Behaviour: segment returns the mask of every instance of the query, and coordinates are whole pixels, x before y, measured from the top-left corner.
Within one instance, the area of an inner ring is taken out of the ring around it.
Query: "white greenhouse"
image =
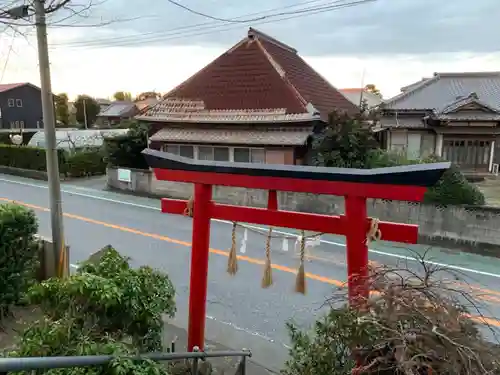
[[[72,151],[84,148],[93,147],[99,147],[103,145],[104,138],[109,138],[115,136],[127,134],[128,129],[93,129],[91,130],[56,130],[56,144],[58,149],[63,149],[68,151]],[[44,131],[39,131],[33,135],[28,144],[29,146],[46,148],[45,136]]]

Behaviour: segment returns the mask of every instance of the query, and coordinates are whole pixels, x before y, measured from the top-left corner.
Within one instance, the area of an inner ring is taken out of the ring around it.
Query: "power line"
[[[164,35],[160,35],[149,37],[144,37],[144,34],[135,36],[126,37],[108,38],[99,40],[51,44],[51,46],[63,46],[71,48],[88,48],[111,47],[119,47],[130,46],[147,42],[163,42],[190,37],[202,36],[240,28],[240,26],[235,27],[235,25],[205,23],[206,27],[198,27],[194,30],[190,30],[195,26],[187,26],[168,30]],[[306,8],[290,12],[282,12],[272,15],[266,18],[274,17],[271,19],[265,19],[261,21],[251,22],[255,25],[259,25],[284,21],[300,17],[308,16],[366,4],[378,0],[361,0],[346,2],[336,1],[327,5]],[[289,14],[289,16],[283,18],[282,14]],[[278,16],[278,19],[273,18]]]
[[[15,38],[16,33],[14,32],[12,36],[11,42],[9,48],[4,65],[2,71],[0,78],[0,83],[2,83],[4,78],[10,57],[11,54],[13,49]]]
[[[130,39],[137,39],[138,37],[142,39],[147,36],[155,36],[153,35],[162,36],[160,35],[167,36],[173,32],[177,32],[181,30],[185,30],[189,31],[193,29],[199,30],[207,27],[221,26],[220,21],[216,22],[210,21],[211,22],[206,22],[188,25],[169,29],[160,31],[154,31],[143,33],[139,35],[120,36],[97,39],[93,39],[92,41],[80,41],[56,43],[51,44],[51,46],[66,45],[64,46],[94,44],[98,45],[120,40],[126,41]],[[262,11],[250,13],[233,18],[233,20],[238,20],[242,18],[255,16],[272,12],[299,7],[310,4],[319,3],[323,2],[324,4],[319,5],[332,4],[331,0],[327,0],[326,4],[324,0],[309,0],[307,1],[303,1],[293,4],[269,9]],[[339,0],[343,2],[347,0]]]

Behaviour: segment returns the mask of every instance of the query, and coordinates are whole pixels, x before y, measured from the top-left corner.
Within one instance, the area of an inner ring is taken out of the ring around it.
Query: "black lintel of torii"
[[[252,163],[239,163],[215,161],[196,160],[169,153],[146,148],[142,152],[149,166],[154,169],[180,170],[184,171],[252,176],[259,177],[277,177],[295,179],[304,179],[320,181],[331,181],[378,184],[426,187],[434,186],[446,170],[450,169],[451,163],[446,162],[419,164],[391,167],[368,169],[322,167],[295,165],[287,165]]]

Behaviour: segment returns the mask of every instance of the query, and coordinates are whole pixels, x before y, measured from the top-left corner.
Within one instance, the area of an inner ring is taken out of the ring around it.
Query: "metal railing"
[[[41,370],[46,370],[60,368],[86,367],[104,365],[115,359],[120,358],[136,360],[147,359],[155,361],[171,361],[187,359],[191,359],[191,374],[198,374],[198,370],[199,360],[204,361],[209,358],[224,357],[241,357],[237,367],[237,374],[245,375],[247,358],[253,356],[250,350],[235,351],[226,351],[198,352],[195,347],[195,351],[182,353],[149,353],[134,357],[119,357],[107,355],[85,356],[74,356],[40,357],[6,358],[0,358],[0,375],[5,375],[11,372]]]

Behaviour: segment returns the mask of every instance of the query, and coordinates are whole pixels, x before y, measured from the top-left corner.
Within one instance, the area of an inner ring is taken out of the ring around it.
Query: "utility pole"
[[[62,205],[58,159],[55,131],[55,118],[53,97],[51,85],[50,67],[48,51],[47,31],[45,10],[44,6],[45,0],[34,0],[35,9],[37,42],[41,85],[41,94],[43,114],[43,118],[46,146],[47,171],[48,175],[52,237],[53,246],[59,256],[57,260],[59,267],[58,272],[58,276],[64,276],[68,259],[64,238],[63,224]]]
[[[87,111],[86,104],[86,100],[84,97],[83,102],[84,118],[85,129],[88,129]]]

